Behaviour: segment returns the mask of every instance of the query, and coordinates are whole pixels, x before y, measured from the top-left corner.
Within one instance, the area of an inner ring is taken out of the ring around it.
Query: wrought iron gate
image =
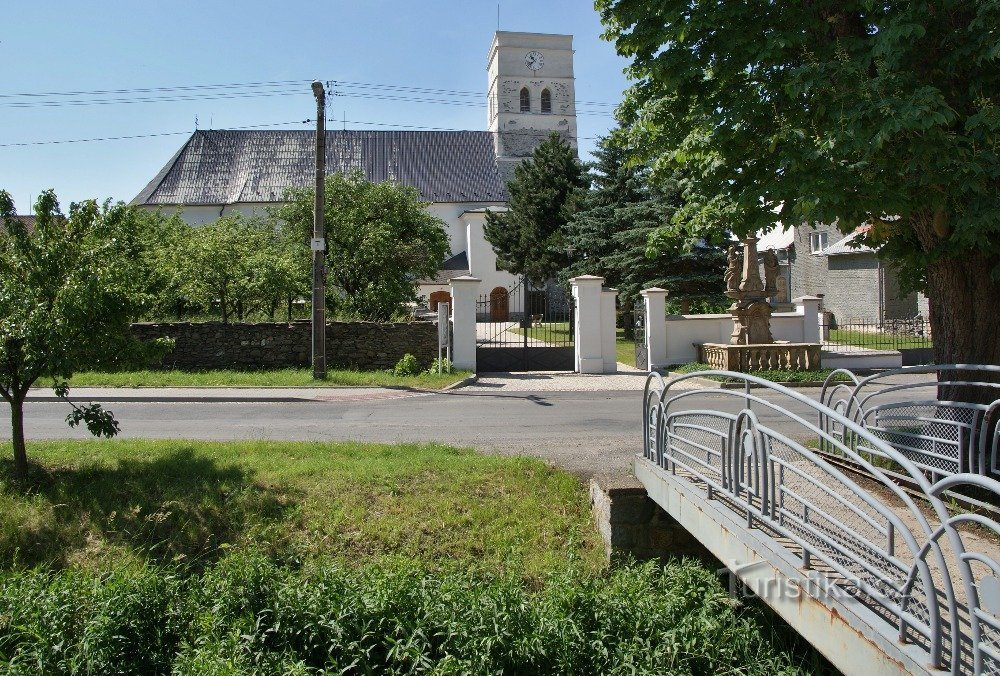
[[[645,322],[646,324],[645,305],[644,300],[640,297],[639,302],[633,304],[635,352],[635,367],[641,370],[649,370],[648,347],[646,340]]]
[[[544,289],[532,289],[524,279],[510,288],[498,287],[480,297],[477,303],[477,370],[481,372],[510,372],[544,370],[574,370],[574,302],[572,296],[550,282]]]

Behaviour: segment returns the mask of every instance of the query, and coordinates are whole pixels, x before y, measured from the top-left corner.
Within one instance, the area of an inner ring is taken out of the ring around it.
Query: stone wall
[[[592,511],[597,527],[604,541],[608,563],[615,564],[633,559],[639,561],[654,559],[665,560],[674,557],[697,557],[718,567],[720,565],[706,548],[649,497],[644,487],[634,479],[611,480],[604,478],[591,480],[590,497]]]
[[[187,369],[271,369],[309,366],[311,362],[311,324],[307,321],[288,323],[224,324],[218,322],[190,323],[132,324],[132,332],[140,341],[168,337],[176,341],[175,349],[162,361],[165,367]],[[355,368],[363,370],[389,369],[406,353],[413,354],[424,368],[437,356],[437,326],[432,322],[392,323],[334,322],[327,325],[326,350],[328,368]]]

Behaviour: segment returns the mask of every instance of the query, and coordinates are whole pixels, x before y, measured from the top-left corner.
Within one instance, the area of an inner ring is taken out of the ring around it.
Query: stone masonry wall
[[[311,324],[307,321],[289,323],[224,324],[217,322],[191,323],[132,324],[132,331],[136,338],[146,341],[167,336],[177,341],[175,348],[163,361],[164,367],[188,369],[271,369],[309,366],[311,359]],[[327,364],[329,368],[390,369],[405,353],[412,353],[425,369],[437,355],[437,326],[432,322],[392,323],[335,322],[327,324],[326,343]]]
[[[692,556],[713,564],[718,564],[713,556],[699,541],[653,501],[642,486],[636,480],[622,482],[603,479],[593,479],[590,485],[590,498],[593,517],[604,542],[608,562],[614,564],[632,559],[639,561],[654,559],[665,560],[672,557]]]

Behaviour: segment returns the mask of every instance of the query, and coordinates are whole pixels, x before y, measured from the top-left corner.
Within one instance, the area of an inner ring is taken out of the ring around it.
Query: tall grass
[[[660,569],[652,566],[623,568],[603,575],[586,574],[568,567],[545,578],[537,589],[528,589],[514,576],[475,574],[454,568],[432,572],[415,565],[350,567],[322,560],[300,568],[281,564],[257,551],[233,553],[198,575],[186,576],[170,568],[120,566],[105,574],[80,571],[15,573],[0,577],[0,656],[11,673],[268,673],[603,674],[798,673],[817,665],[772,633],[757,611],[728,598],[712,573],[690,561]]]

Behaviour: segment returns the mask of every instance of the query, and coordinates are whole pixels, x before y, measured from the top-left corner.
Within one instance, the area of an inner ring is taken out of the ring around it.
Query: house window
[[[811,253],[821,253],[828,245],[828,237],[827,233],[810,233],[810,249]]]
[[[546,88],[541,93],[541,113],[551,113],[551,95],[550,90]]]
[[[520,90],[520,112],[530,112],[530,97],[529,90],[525,87]]]

